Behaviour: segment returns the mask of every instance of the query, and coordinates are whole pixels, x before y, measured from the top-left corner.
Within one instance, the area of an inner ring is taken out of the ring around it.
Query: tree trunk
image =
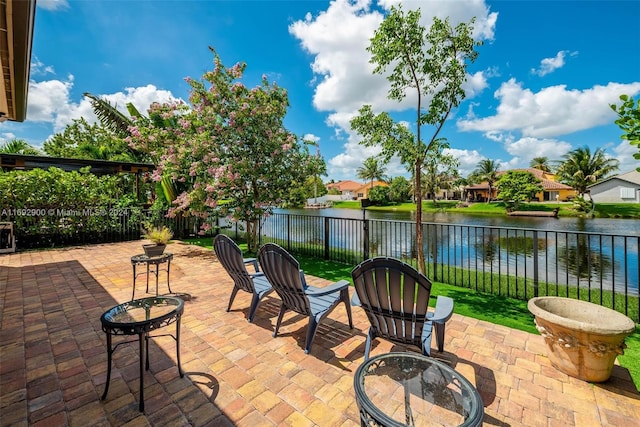
[[[422,198],[421,175],[422,162],[418,161],[415,166],[415,181],[416,213],[416,235],[417,255],[418,271],[421,273],[426,275],[424,256],[423,244],[422,221],[421,222],[422,214]]]

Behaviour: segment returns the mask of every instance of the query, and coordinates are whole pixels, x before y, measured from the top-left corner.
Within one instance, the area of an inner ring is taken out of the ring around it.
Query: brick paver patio
[[[279,338],[271,338],[279,303],[275,294],[263,300],[253,325],[246,321],[251,296],[240,292],[230,313],[225,311],[233,284],[210,251],[176,242],[166,249],[175,254],[171,267],[171,287],[174,292],[191,294],[192,299],[186,302],[182,323],[181,357],[185,378],[179,378],[175,361],[175,341],[167,337],[154,338],[150,344],[151,369],[145,373],[145,414],[138,412],[139,363],[137,344],[121,346],[114,354],[114,366],[109,394],[105,401],[100,400],[106,380],[106,339],[98,318],[108,308],[131,299],[132,271],[129,257],[141,251],[140,241],[75,248],[0,255],[0,425],[64,426],[110,425],[117,426],[172,425],[249,426],[289,425],[294,426],[358,426],[359,420],[353,389],[353,373],[362,362],[367,321],[361,310],[354,307],[354,330],[349,330],[344,306],[338,306],[319,328],[311,354],[305,355],[303,349],[307,319],[290,313],[285,317]],[[456,315],[448,322],[444,354],[434,353],[435,357],[446,359],[478,388],[485,405],[485,425],[518,426],[640,426],[640,396],[626,369],[616,366],[612,378],[604,384],[592,384],[571,378],[550,367],[542,337]],[[402,349],[377,339],[371,355]],[[144,281],[139,279],[135,297],[144,295]],[[328,282],[315,278],[311,284],[321,285]],[[162,275],[159,289],[165,289]]]

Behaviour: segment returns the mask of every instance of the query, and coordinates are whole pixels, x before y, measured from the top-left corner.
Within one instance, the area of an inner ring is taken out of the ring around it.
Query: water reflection
[[[560,263],[573,275],[581,279],[594,279],[603,280],[606,276],[605,272],[611,271],[611,258],[607,255],[592,249],[587,235],[577,235],[576,244],[569,246],[564,246],[559,249]]]
[[[607,289],[638,289],[638,247],[640,240],[640,221],[634,220],[573,218],[569,219],[527,218],[523,220],[504,217],[485,217],[436,213],[430,215],[433,222],[425,223],[423,239],[426,262],[437,268],[455,267],[475,272],[517,276],[531,278],[535,273],[541,282],[572,286],[591,286],[594,280]],[[313,244],[322,253],[325,243],[344,254],[344,261],[358,263],[365,252],[369,256],[389,256],[406,260],[415,259],[415,224],[409,219],[410,213],[397,213],[397,219],[392,212],[366,212],[368,229],[365,235],[362,220],[362,211],[342,209],[322,209],[318,210],[284,210],[278,212],[298,215],[276,215],[265,222],[263,235],[286,236],[287,241]],[[365,241],[368,245],[368,251],[364,249]],[[344,221],[350,217],[354,221]]]

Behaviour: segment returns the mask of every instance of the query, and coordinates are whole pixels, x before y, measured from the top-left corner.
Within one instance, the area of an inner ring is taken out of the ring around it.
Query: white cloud
[[[16,138],[16,136],[14,133],[10,132],[3,132],[1,133],[0,134],[0,144],[3,144],[7,142]]]
[[[540,139],[528,137],[524,137],[515,141],[505,141],[504,146],[506,151],[519,159],[513,167],[520,168],[528,168],[531,160],[536,157],[547,157],[550,161],[559,160],[568,152],[573,148],[570,143],[553,139]]]
[[[551,73],[557,69],[562,68],[565,64],[565,56],[568,54],[572,56],[577,55],[577,52],[559,51],[555,57],[549,58],[545,58],[541,61],[539,69],[532,69],[531,73],[537,75],[541,77]]]
[[[608,105],[617,103],[621,92],[633,96],[640,92],[640,82],[626,84],[610,83],[605,86],[596,85],[592,88],[583,90],[569,89],[564,85],[547,87],[536,93],[524,87],[513,78],[501,85],[494,95],[500,102],[496,115],[479,119],[474,118],[462,119],[457,122],[458,128],[463,131],[499,132],[506,131],[520,131],[524,137],[549,138],[612,123],[615,119],[615,114]]]
[[[38,0],[36,4],[39,7],[46,10],[52,11],[66,9],[69,7],[68,0]]]
[[[632,146],[628,141],[624,140],[616,146],[611,149],[615,154],[613,157],[619,160],[619,167],[618,172],[622,173],[630,171],[640,167],[640,160],[635,159],[633,155],[638,152],[638,146]]]
[[[310,141],[316,143],[318,143],[320,139],[321,138],[313,134],[306,134],[301,138],[305,141]]]
[[[480,161],[486,159],[486,157],[482,155],[476,150],[464,150],[452,148],[443,150],[443,153],[447,155],[451,155],[458,160],[459,164],[458,169],[459,173],[464,177],[468,176],[477,166]]]
[[[327,9],[315,16],[308,12],[303,20],[295,21],[289,28],[289,32],[299,40],[303,49],[314,57],[311,66],[315,75],[312,83],[315,87],[313,105],[317,110],[329,112],[326,123],[336,129],[336,138],[346,139],[345,152],[328,161],[330,177],[338,179],[342,176],[355,176],[355,170],[367,156],[361,152],[371,150],[357,145],[357,139],[352,134],[349,121],[363,104],[371,104],[374,111],[401,111],[413,107],[413,101],[410,96],[401,104],[387,98],[389,84],[384,76],[372,73],[374,66],[369,63],[370,55],[366,50],[375,31],[383,20],[383,14],[371,7],[371,0],[350,1],[346,0],[333,0]],[[493,39],[497,13],[490,13],[483,0],[438,2],[438,7],[426,7],[425,2],[404,2],[404,10],[422,7],[421,23],[426,27],[432,22],[434,14],[441,18],[448,17],[452,25],[477,17],[473,33],[476,38]],[[487,87],[486,76],[482,72],[470,76],[464,88],[470,97]],[[386,9],[399,1],[381,0],[377,4]],[[389,175],[393,171],[406,172],[398,163],[389,165]]]
[[[53,133],[60,132],[75,119],[83,117],[90,123],[97,121],[89,100],[83,97],[79,102],[73,102],[70,97],[74,79],[70,74],[66,81],[58,80],[51,80],[39,82],[30,81],[27,112],[27,121],[51,124]],[[96,94],[109,102],[127,115],[126,104],[131,102],[141,113],[145,114],[151,102],[166,102],[174,98],[170,91],[159,90],[153,84],[135,88],[127,88],[123,91],[110,94]]]
[[[35,56],[30,65],[30,75],[33,76],[51,74],[55,75],[55,71],[53,67],[54,66],[46,65],[43,63]]]

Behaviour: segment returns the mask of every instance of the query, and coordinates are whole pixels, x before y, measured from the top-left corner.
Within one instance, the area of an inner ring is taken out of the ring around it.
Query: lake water
[[[471,215],[460,213],[432,212],[423,214],[423,222],[443,223],[465,225],[488,226],[515,228],[523,228],[556,231],[580,231],[613,235],[640,236],[640,220],[635,219],[593,218],[589,219],[581,218],[518,217],[487,215]],[[360,210],[350,209],[324,208],[326,209],[278,209],[274,212],[308,215],[316,215],[328,217],[362,219],[364,213]],[[366,219],[396,220],[401,221],[415,221],[415,212],[391,212],[366,210]]]

